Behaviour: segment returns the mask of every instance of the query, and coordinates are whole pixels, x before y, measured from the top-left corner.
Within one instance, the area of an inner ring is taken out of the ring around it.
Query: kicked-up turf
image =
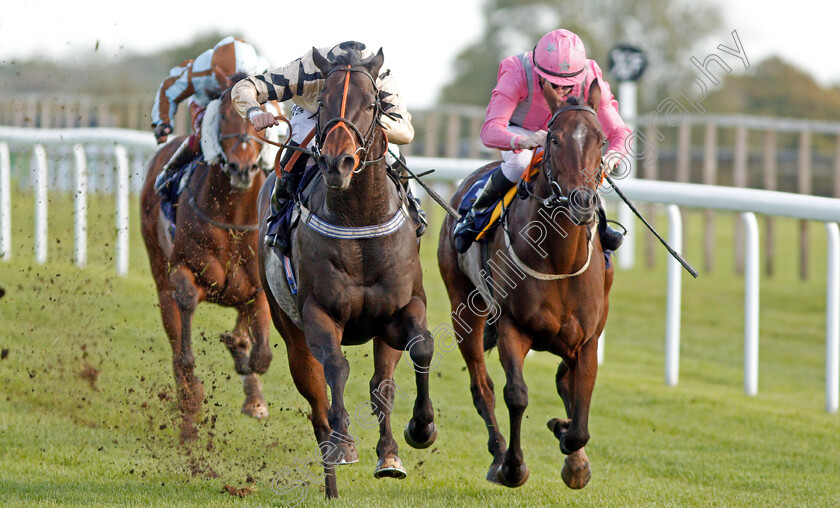
[[[567,490],[560,477],[563,456],[545,421],[564,414],[553,384],[558,358],[537,352],[525,360],[530,402],[523,421],[523,448],[531,479],[517,490],[486,483],[484,476],[491,461],[484,424],[472,405],[467,372],[458,351],[443,353],[430,381],[440,437],[430,449],[414,450],[402,441],[402,428],[409,419],[415,392],[410,362],[404,359],[397,371],[393,428],[408,475],[405,480],[373,479],[377,432],[362,415],[372,368],[371,345],[344,348],[352,366],[346,396],[361,461],[338,470],[339,500],[326,503],[314,459],[317,447],[307,415],[310,408],[291,383],[282,339],[272,330],[274,362],[262,380],[271,415],[265,422],[239,415],[244,396],[230,357],[218,337],[233,326],[233,311],[206,304],[199,307],[194,328],[197,371],[207,390],[197,442],[179,445],[169,345],[162,330],[155,293],[137,223],[136,200],[132,206],[130,274],[124,278],[115,276],[113,257],[113,201],[97,195],[90,202],[89,266],[81,270],[72,264],[72,203],[67,196],[51,196],[49,261],[41,266],[32,261],[32,195],[14,192],[12,260],[0,263],[0,286],[7,292],[0,302],[0,502],[3,506],[58,505],[135,506],[280,506],[293,504],[343,506],[833,506],[840,504],[840,415],[825,413],[825,235],[820,224],[811,224],[810,279],[798,280],[797,221],[776,221],[776,275],[761,278],[759,395],[751,398],[743,392],[743,278],[732,271],[733,217],[721,214],[717,221],[715,270],[695,280],[684,274],[681,365],[678,387],[664,385],[665,251],[657,251],[657,267],[644,268],[640,241],[637,268],[616,273],[605,340],[605,361],[599,370],[590,416],[592,480],[583,491]],[[436,227],[431,226],[422,248],[430,327],[448,322],[449,304],[436,267]],[[686,257],[701,268],[701,225],[698,212],[688,216]],[[487,362],[496,385],[498,420],[507,436],[508,420],[501,393],[505,380],[494,351]]]

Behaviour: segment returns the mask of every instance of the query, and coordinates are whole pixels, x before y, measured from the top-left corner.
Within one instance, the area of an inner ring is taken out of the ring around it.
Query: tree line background
[[[615,43],[630,43],[641,47],[649,59],[648,69],[639,82],[640,112],[652,111],[664,97],[680,93],[685,80],[697,72],[688,60],[693,55],[701,59],[705,54],[696,53],[701,46],[715,48],[721,41],[731,46],[732,38],[722,24],[720,13],[712,7],[670,0],[486,0],[483,10],[483,31],[478,39],[460,51],[452,64],[452,79],[439,93],[438,104],[463,104],[485,106],[495,83],[499,63],[505,56],[531,50],[540,36],[560,25],[579,34],[585,43],[588,56],[598,61],[609,81],[615,81],[607,71],[607,52]],[[0,91],[5,94],[26,93],[83,93],[92,95],[153,94],[170,69],[184,60],[194,58],[228,34],[210,31],[196,37],[187,44],[150,54],[128,54],[115,62],[94,55],[81,64],[41,59],[9,60],[0,63]],[[776,56],[760,61],[752,61],[749,71],[724,75],[722,84],[712,89],[703,104],[707,111],[715,113],[733,113],[828,120],[840,119],[840,83],[824,88],[806,71]]]

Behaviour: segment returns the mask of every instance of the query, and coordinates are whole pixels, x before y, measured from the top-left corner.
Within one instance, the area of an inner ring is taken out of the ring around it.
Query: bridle
[[[505,246],[512,260],[521,270],[537,280],[546,281],[555,281],[575,277],[585,272],[590,265],[594,248],[593,244],[597,222],[586,230],[587,240],[587,255],[585,263],[573,273],[559,274],[544,273],[531,268],[516,254],[511,237],[508,225],[508,214],[509,208],[502,211],[502,227]],[[569,196],[565,195],[559,183],[552,179],[552,171],[550,159],[550,150],[547,146],[543,151],[543,157],[540,168],[549,183],[551,190],[551,195],[546,198],[538,197],[528,188],[528,182],[524,179],[520,181],[520,188],[524,190],[526,194],[540,202],[545,206],[552,207],[568,204],[570,200]],[[584,111],[597,117],[596,112],[590,107],[580,104],[571,104],[555,111],[548,123],[547,131],[550,133],[559,116],[568,111]],[[597,168],[601,179],[596,186],[596,191],[603,181],[604,174],[603,160]],[[530,178],[530,172],[526,173]]]
[[[325,77],[325,82],[334,72],[345,72],[344,86],[342,96],[340,116],[330,119],[323,127],[320,122],[320,113],[323,105],[319,106],[316,123],[316,142],[313,152],[313,157],[317,160],[322,159],[321,148],[329,135],[337,129],[342,129],[349,133],[354,141],[358,140],[361,144],[353,153],[355,162],[352,174],[359,173],[366,167],[382,161],[385,157],[384,153],[378,158],[374,160],[367,160],[370,153],[376,126],[381,125],[380,121],[383,111],[380,100],[380,92],[376,84],[375,78],[365,69],[348,65],[332,68]],[[346,116],[346,105],[349,88],[350,77],[352,72],[357,72],[370,79],[374,92],[374,117],[366,133],[362,134],[361,130],[351,121]]]
[[[530,174],[523,181],[522,187],[527,195],[541,202],[549,208],[568,204],[569,200],[568,193],[564,192],[559,183],[552,178],[552,169],[550,153],[550,149],[546,146],[543,151],[543,157],[540,169],[545,176],[551,190],[551,194],[545,198],[535,195],[530,189],[528,185],[530,181]],[[566,106],[555,111],[548,123],[547,130],[550,134],[554,124],[562,113],[572,111],[584,111],[591,114],[597,118],[597,113],[590,106],[580,104]],[[595,189],[596,191],[603,182],[605,174],[603,160],[598,167],[597,175],[600,177]],[[606,138],[602,144],[606,143]]]

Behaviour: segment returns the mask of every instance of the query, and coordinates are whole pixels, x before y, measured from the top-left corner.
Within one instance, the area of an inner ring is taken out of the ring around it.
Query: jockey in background
[[[160,86],[156,95],[151,115],[154,132],[158,143],[164,143],[172,130],[172,120],[180,103],[189,97],[189,111],[194,134],[188,137],[176,151],[164,167],[156,182],[155,188],[159,189],[179,167],[192,160],[200,149],[200,128],[204,110],[211,101],[221,96],[224,91],[232,85],[231,76],[238,73],[249,75],[265,72],[269,67],[268,61],[263,57],[259,56],[253,46],[243,40],[229,36],[221,40],[212,48],[202,53],[194,60],[186,60],[176,67],[172,68],[169,75]]]
[[[263,74],[249,77],[238,82],[233,88],[232,95],[233,104],[243,117],[248,119],[258,131],[279,124],[273,114],[260,110],[260,104],[273,100],[280,102],[291,100],[294,104],[290,120],[292,136],[288,143],[293,146],[301,146],[307,137],[306,149],[315,145],[315,138],[309,134],[315,131],[320,94],[326,79],[314,64],[311,49],[306,54],[284,66]],[[392,168],[396,160],[392,154],[402,159],[397,145],[410,143],[414,135],[411,117],[403,102],[397,85],[389,68],[383,65],[375,78],[384,113],[381,122],[389,142],[386,161]],[[280,231],[279,211],[283,204],[294,196],[309,157],[287,148],[281,161],[282,175],[275,183],[271,201],[271,215],[268,220],[268,229],[265,241],[269,245],[277,245],[285,251],[288,231]],[[358,51],[363,59],[374,55],[362,42],[348,41],[332,47],[316,49],[330,61],[345,52]],[[426,225],[426,217],[417,200],[410,195],[409,208],[417,225],[417,236],[422,235]]]
[[[601,89],[601,98],[597,113],[597,117],[609,142],[608,152],[603,157],[604,170],[610,172],[626,153],[625,140],[631,132],[618,114],[618,105],[596,62],[586,58],[584,45],[577,35],[565,29],[557,29],[543,36],[532,51],[505,58],[500,64],[496,85],[493,90],[480,135],[483,145],[501,150],[503,161],[499,168],[494,169],[484,188],[479,192],[469,212],[456,225],[453,232],[455,248],[461,253],[465,252],[474,241],[479,232],[474,227],[476,216],[495,204],[520,179],[531,160],[533,149],[544,146],[551,113],[542,92],[543,87],[550,86],[562,96],[579,97],[584,104],[588,98],[590,84],[597,78]],[[616,250],[623,240],[622,234],[606,226],[605,213],[601,205],[599,209],[599,232],[604,250]]]

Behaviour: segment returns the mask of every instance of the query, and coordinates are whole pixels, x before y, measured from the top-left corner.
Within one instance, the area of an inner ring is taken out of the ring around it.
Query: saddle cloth
[[[503,210],[510,205],[517,193],[517,187],[513,186],[508,192],[493,205],[489,207],[484,211],[476,214],[475,227],[479,232],[476,238],[477,241],[486,241],[487,235],[497,226]],[[495,166],[492,170],[488,171],[473,184],[463,197],[458,207],[458,212],[462,217],[469,212],[478,194],[483,188],[493,172],[497,170],[499,166]],[[542,150],[537,149],[522,177],[528,181],[537,172],[542,161]]]

